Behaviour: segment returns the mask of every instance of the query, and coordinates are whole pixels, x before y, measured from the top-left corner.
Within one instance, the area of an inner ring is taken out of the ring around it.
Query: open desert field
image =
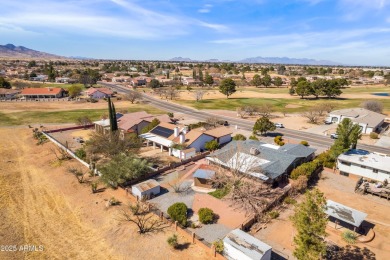
[[[78,117],[87,116],[94,120],[98,120],[104,115],[108,115],[108,109],[107,102],[101,99],[99,102],[95,103],[71,101],[37,102],[0,102],[0,126],[19,125],[24,125],[38,123],[75,123]],[[146,104],[132,104],[128,101],[116,101],[114,98],[114,102],[117,112],[134,112],[143,110],[152,114],[161,114],[166,112],[157,109]]]
[[[155,234],[139,235],[134,225],[121,222],[119,211],[129,203],[128,198],[123,190],[114,190],[108,189],[95,195],[91,193],[89,185],[85,184],[79,184],[75,177],[69,174],[66,169],[71,165],[79,165],[75,160],[65,162],[61,165],[53,163],[55,157],[50,151],[51,143],[47,143],[42,146],[36,146],[31,134],[31,130],[26,128],[0,128],[0,135],[2,139],[0,150],[0,245],[16,245],[18,249],[22,245],[30,245],[41,246],[42,251],[22,252],[24,251],[8,252],[0,251],[0,259],[210,259],[211,257],[203,248],[189,243],[185,238],[179,235],[179,243],[185,245],[182,249],[176,250],[171,249],[165,240],[174,233],[173,227],[168,227],[163,231]],[[122,202],[121,206],[106,208],[106,202],[113,196]]]

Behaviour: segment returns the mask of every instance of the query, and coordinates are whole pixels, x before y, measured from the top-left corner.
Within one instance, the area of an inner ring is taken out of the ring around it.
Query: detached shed
[[[268,245],[256,238],[239,229],[235,229],[228,234],[223,240],[224,246],[224,255],[227,259],[234,260],[271,260],[272,247]]]
[[[367,214],[363,212],[357,210],[346,206],[342,204],[335,202],[331,200],[327,200],[327,208],[325,212],[330,218],[330,220],[335,220],[336,224],[340,221],[343,223],[353,226],[353,229],[360,228],[361,225],[367,216]]]
[[[212,188],[212,184],[211,181],[215,175],[215,171],[206,169],[197,169],[193,175],[194,181],[194,186],[211,189]]]
[[[132,187],[132,194],[140,199],[145,198],[149,198],[156,195],[160,193],[160,187],[159,183],[155,180],[153,179],[149,179],[149,180],[139,183],[133,186]]]

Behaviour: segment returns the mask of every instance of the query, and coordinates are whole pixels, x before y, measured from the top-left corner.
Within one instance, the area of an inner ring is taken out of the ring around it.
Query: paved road
[[[152,97],[146,94],[140,93],[143,95],[143,99],[147,101],[152,105],[160,109],[171,112],[179,112],[190,115],[195,118],[201,120],[206,120],[206,119],[216,115],[211,113],[194,109],[176,104],[163,100]],[[287,137],[294,139],[300,140],[304,140],[308,141],[311,145],[320,147],[324,148],[328,148],[332,145],[334,141],[330,137],[301,131],[284,128],[279,128],[270,134],[274,135],[281,134]],[[218,118],[228,121],[232,125],[237,125],[241,129],[249,131],[252,131],[254,123],[248,120],[225,116],[218,115]],[[368,145],[362,144],[358,144],[357,148],[379,153],[390,154],[390,149],[382,147]],[[128,93],[134,91],[126,87],[109,83],[99,82],[99,84],[104,85],[111,88],[116,90],[117,92]]]

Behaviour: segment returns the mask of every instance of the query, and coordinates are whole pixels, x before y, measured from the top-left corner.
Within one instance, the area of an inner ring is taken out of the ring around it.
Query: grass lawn
[[[306,99],[300,99],[294,98],[290,99],[276,98],[278,99],[266,98],[231,98],[227,99],[221,99],[203,100],[198,102],[182,100],[178,100],[175,102],[185,105],[193,107],[197,109],[229,110],[234,110],[238,107],[246,105],[260,105],[264,104],[268,105],[272,105],[276,111],[280,112],[284,111],[290,113],[302,112],[315,105],[323,102],[335,104],[337,109],[356,107],[360,105],[364,100],[360,99],[320,99],[316,100]],[[382,102],[385,108],[385,110],[389,110],[390,106],[390,99],[375,99]],[[301,106],[296,108],[285,108],[285,105],[294,105]]]
[[[76,109],[78,110],[54,111],[30,111],[16,112],[6,113],[0,112],[0,126],[6,126],[25,125],[39,123],[75,123],[78,117],[87,116],[92,120],[95,121],[100,119],[102,115],[104,115],[108,113],[107,109]],[[165,113],[165,112],[149,106],[143,105],[136,105],[126,109],[128,113],[140,111],[145,111],[151,114],[161,114]]]

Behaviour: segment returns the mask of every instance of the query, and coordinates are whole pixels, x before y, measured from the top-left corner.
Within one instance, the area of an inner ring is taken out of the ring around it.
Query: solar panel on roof
[[[174,130],[166,128],[159,126],[157,126],[157,127],[151,130],[150,133],[154,133],[153,134],[167,138],[173,134],[174,132]]]

